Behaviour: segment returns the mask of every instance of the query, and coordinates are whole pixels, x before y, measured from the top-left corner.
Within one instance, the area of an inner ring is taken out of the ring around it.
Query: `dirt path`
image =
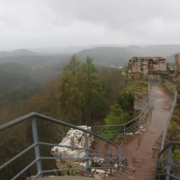
[[[124,157],[126,158],[127,162],[128,165],[126,169],[122,170],[122,174],[115,175],[115,177],[111,177],[105,179],[107,180],[115,180],[119,179],[126,180],[131,180],[135,179],[140,180],[152,180],[155,178],[155,174],[157,161],[157,155],[159,151],[161,142],[161,136],[165,127],[166,122],[172,102],[172,101],[171,97],[167,94],[163,88],[158,86],[153,86],[151,92],[152,92],[153,102],[154,108],[151,115],[146,123],[146,132],[143,134],[138,136],[124,146]]]

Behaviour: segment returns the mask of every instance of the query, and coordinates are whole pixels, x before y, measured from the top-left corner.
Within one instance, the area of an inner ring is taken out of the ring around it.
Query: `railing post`
[[[117,158],[118,162],[117,163],[117,170],[119,170],[120,163],[119,152],[119,148],[118,146],[117,153],[118,157]]]
[[[88,144],[88,140],[87,133],[85,133],[85,142],[86,156],[86,168],[88,178],[90,175],[89,160],[89,153]]]
[[[41,178],[43,177],[42,170],[40,155],[40,151],[38,137],[37,126],[35,117],[33,117],[32,120],[32,128],[33,138],[35,145],[35,155],[37,160],[36,165],[37,163],[37,171],[39,175],[38,177]]]
[[[156,180],[160,179],[159,178],[159,175],[160,169],[159,169],[161,165],[161,157],[162,156],[158,157],[157,168],[156,176]]]
[[[140,125],[141,117],[139,117],[139,130],[141,125],[141,123]]]
[[[171,168],[171,164],[170,166],[171,161],[172,149],[172,145],[170,145],[168,153],[167,165],[166,174],[166,180],[170,180],[170,176],[169,176]]]
[[[110,144],[110,173],[112,173],[112,144]]]
[[[153,109],[153,100],[152,98],[150,102],[151,110]]]
[[[126,134],[126,129],[124,124],[124,137]]]

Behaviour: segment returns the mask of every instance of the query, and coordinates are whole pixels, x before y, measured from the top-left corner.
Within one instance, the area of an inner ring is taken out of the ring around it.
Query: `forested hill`
[[[93,58],[95,64],[112,65],[112,64],[118,66],[123,66],[127,65],[128,61],[133,55],[131,52],[123,48],[117,47],[99,47],[95,48],[83,50],[77,53],[77,55],[81,61],[85,61],[83,60],[86,59],[87,55],[88,56],[94,57]]]
[[[30,97],[33,93],[38,92],[38,91],[40,88],[40,86],[31,79],[30,80],[29,73],[31,72],[32,68],[18,63],[3,63],[5,64],[0,64],[0,106],[7,102],[11,103],[12,101],[19,100],[19,99],[24,100]]]
[[[33,68],[38,68],[47,66],[52,65],[56,63],[63,62],[65,61],[67,63],[69,59],[70,59],[72,55],[71,54],[67,54],[45,55],[39,55],[41,54],[35,55],[22,55],[24,54],[17,56],[8,56],[0,57],[0,64],[5,63],[9,63],[7,62],[14,63],[18,63],[23,64],[29,66],[31,66]]]
[[[28,66],[18,63],[14,63],[10,62],[11,63],[4,63],[0,64],[0,71],[1,71],[12,74],[28,75],[32,69],[32,67]]]

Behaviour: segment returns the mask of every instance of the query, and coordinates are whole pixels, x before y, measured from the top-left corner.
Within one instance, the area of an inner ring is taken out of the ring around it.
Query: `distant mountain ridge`
[[[117,66],[122,66],[126,65],[128,61],[133,55],[132,53],[127,50],[123,48],[117,47],[96,47],[98,48],[86,49],[81,51],[77,53],[77,55],[81,61],[85,61],[87,56],[93,57],[95,65],[96,64],[111,65],[113,64]]]
[[[42,55],[42,54],[35,52],[25,49],[19,49],[11,52],[3,51],[0,52],[0,57],[8,57],[21,56],[25,56],[38,55]]]
[[[80,60],[85,61],[87,55],[94,58],[94,63],[102,65],[109,65],[113,64],[118,66],[122,66],[127,65],[129,59],[134,56],[156,56],[167,57],[167,61],[174,62],[174,55],[178,52],[180,52],[180,45],[151,45],[142,47],[135,45],[124,46],[120,45],[113,45],[109,46],[105,45],[99,45],[95,46],[72,46],[60,48],[42,48],[40,52],[25,49],[21,49],[10,52],[4,51],[0,51],[0,63],[14,62],[19,63],[30,66],[34,68],[47,66],[62,62],[65,63],[71,58],[72,54],[76,53]]]
[[[45,48],[33,49],[31,50],[36,52],[43,53],[48,53],[55,54],[64,53],[68,53],[72,54],[77,53],[83,50],[92,49],[102,47],[110,47],[123,48],[127,50],[136,56],[161,56],[165,57],[180,51],[180,45],[176,44],[164,45],[150,45],[144,46],[132,45],[124,46],[126,45],[110,44],[111,45],[105,44],[106,45],[101,44],[99,45],[80,46],[70,46],[66,47],[56,48],[50,47],[52,48]]]
[[[82,60],[88,55],[92,57],[96,63],[98,63],[103,64],[101,63],[109,64],[120,65],[122,66],[127,65],[129,59],[134,56],[148,56],[157,57],[155,56],[163,57],[167,58],[167,62],[174,62],[174,57],[177,52],[180,52],[180,45],[151,45],[143,47],[138,46],[134,45],[129,45],[131,46],[123,47],[99,47],[90,49],[86,49],[81,51],[77,53],[78,57]]]
[[[37,68],[51,65],[55,63],[65,61],[66,63],[70,59],[72,55],[66,54],[59,54],[55,55],[26,55],[12,56],[0,57],[0,64],[5,63],[20,63],[29,66],[34,67],[32,68]]]

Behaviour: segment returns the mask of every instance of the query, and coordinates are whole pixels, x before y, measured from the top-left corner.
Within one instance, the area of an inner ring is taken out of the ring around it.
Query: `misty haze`
[[[180,179],[180,72],[180,64],[179,60],[180,52],[180,0],[174,0],[70,0],[0,0],[0,180],[62,180],[66,179],[83,180],[156,180]]]

